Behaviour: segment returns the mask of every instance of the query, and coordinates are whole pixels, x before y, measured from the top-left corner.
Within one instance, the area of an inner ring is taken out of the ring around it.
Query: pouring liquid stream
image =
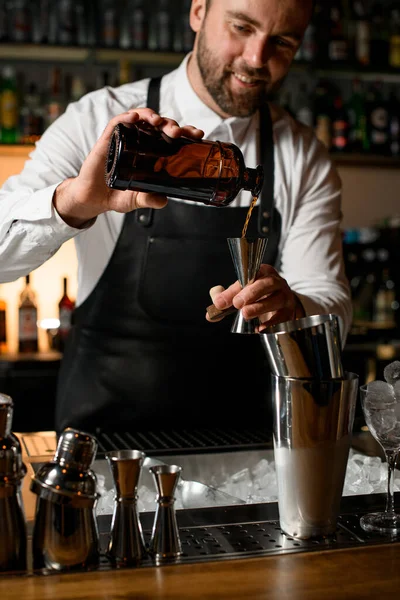
[[[246,218],[242,231],[242,233],[241,237],[245,239],[247,231],[248,226],[251,216],[253,210],[258,199],[258,195],[254,195],[252,199]]]

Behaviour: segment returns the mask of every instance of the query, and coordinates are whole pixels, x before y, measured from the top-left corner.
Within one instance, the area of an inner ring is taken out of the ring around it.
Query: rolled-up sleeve
[[[351,324],[352,310],[350,288],[345,272],[341,231],[341,183],[339,175],[326,150],[312,134],[297,141],[293,151],[294,179],[291,183],[289,192],[292,196],[286,216],[286,226],[283,231],[279,270],[291,287],[298,295],[307,314],[334,313],[339,317],[341,329],[342,343],[344,344]]]

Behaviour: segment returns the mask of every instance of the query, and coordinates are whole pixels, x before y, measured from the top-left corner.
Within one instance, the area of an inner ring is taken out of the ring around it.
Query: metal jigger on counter
[[[32,480],[30,489],[38,496],[37,500],[32,542],[33,568],[45,571],[89,570],[97,567],[99,563],[99,537],[94,509],[97,498],[96,487],[96,475],[90,468],[97,452],[97,441],[89,434],[68,427],[61,433],[53,460],[41,466]]]
[[[182,468],[176,465],[159,465],[150,467],[149,471],[152,473],[158,493],[155,517],[149,548],[149,552],[154,559],[158,563],[166,561],[176,560],[182,552],[174,505],[175,501],[175,493],[179,480]]]
[[[26,552],[27,542],[26,526],[21,493],[21,484],[26,472],[26,468],[22,460],[20,443],[17,437],[11,432],[13,415],[13,402],[11,397],[0,393],[0,572],[9,571],[25,571],[27,567],[27,556]]]
[[[117,566],[133,565],[141,561],[146,554],[145,546],[137,505],[137,489],[145,454],[140,450],[118,450],[107,453],[106,458],[109,464],[112,474],[116,491],[110,536],[107,552],[107,556],[111,562]]]

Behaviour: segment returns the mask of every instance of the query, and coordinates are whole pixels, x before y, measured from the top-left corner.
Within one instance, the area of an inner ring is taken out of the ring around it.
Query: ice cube
[[[381,409],[393,404],[395,401],[394,387],[391,384],[385,381],[376,380],[371,382],[367,386],[367,391],[365,399],[365,404],[366,408],[370,408]]]
[[[400,380],[400,361],[393,361],[385,367],[383,372],[385,381],[392,385],[393,385],[397,382],[396,381]]]
[[[400,380],[399,380],[395,382],[393,386],[394,390],[394,393],[397,401],[400,401]]]

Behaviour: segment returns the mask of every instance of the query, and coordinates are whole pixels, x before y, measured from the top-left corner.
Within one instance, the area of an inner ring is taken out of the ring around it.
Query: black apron
[[[205,320],[206,307],[210,304],[209,289],[216,284],[230,285],[236,278],[226,239],[240,236],[249,208],[219,208],[179,202],[170,199],[167,206],[160,210],[142,209],[126,214],[121,232],[110,261],[92,293],[75,311],[59,374],[55,428],[58,433],[68,426],[88,431],[125,431],[181,428],[262,426],[272,432],[272,421],[269,395],[270,375],[265,353],[258,335],[232,334],[230,330],[235,314],[215,324]],[[263,262],[275,264],[280,233],[280,215],[273,207],[273,145],[271,117],[267,106],[261,113],[261,150],[265,172],[265,180],[260,208],[255,207],[248,228],[247,237],[265,236],[269,238]],[[158,112],[160,77],[149,86],[148,105]]]

